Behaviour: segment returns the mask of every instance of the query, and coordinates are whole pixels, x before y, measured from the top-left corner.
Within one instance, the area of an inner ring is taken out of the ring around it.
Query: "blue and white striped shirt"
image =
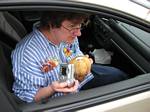
[[[59,75],[60,67],[59,65],[52,70],[48,72],[42,72],[41,68],[44,62],[48,59],[55,59],[59,60],[59,63],[66,63],[76,56],[84,54],[80,51],[77,37],[71,45],[70,49],[74,52],[68,57],[64,54],[63,49],[68,46],[67,44],[63,43],[62,42],[59,46],[53,44],[46,38],[44,36],[38,29],[34,28],[33,27],[33,31],[17,44],[17,45],[11,56],[12,60],[13,69],[13,73],[15,80],[15,81],[13,85],[13,90],[16,95],[21,99],[24,101],[28,102],[32,102],[37,91],[42,87],[46,87],[52,83],[54,81],[60,80],[59,79]],[[79,89],[86,83],[92,79],[93,75],[92,74],[88,74],[84,81],[80,82]],[[56,92],[51,97],[61,96],[64,94],[62,93]]]

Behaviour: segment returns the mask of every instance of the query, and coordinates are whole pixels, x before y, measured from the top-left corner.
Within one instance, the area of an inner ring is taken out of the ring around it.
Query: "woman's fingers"
[[[89,55],[88,54],[84,55],[88,58],[89,58]]]
[[[93,63],[93,59],[89,58],[89,59],[91,63],[92,65]]]
[[[53,83],[55,86],[55,91],[60,92],[68,93],[71,92],[76,92],[78,88],[79,84],[80,83],[76,80],[75,79],[75,83],[72,87],[68,87],[66,84],[68,83],[64,82],[61,83],[57,82]]]

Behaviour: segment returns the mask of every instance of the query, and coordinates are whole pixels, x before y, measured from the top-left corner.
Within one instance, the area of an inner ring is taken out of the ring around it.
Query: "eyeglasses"
[[[72,33],[73,32],[74,32],[78,30],[82,30],[81,24],[79,27],[73,27],[69,29],[70,28],[68,28],[63,25],[62,26],[62,27]]]
[[[68,28],[63,25],[62,26],[63,28],[67,30],[71,33],[72,33],[78,30],[82,30],[88,25],[84,23],[80,24],[79,23],[79,27],[76,27]],[[70,24],[70,26],[71,26],[71,25]]]

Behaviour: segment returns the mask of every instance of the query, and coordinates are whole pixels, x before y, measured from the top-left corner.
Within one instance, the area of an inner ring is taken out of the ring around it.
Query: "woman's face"
[[[76,37],[81,36],[81,30],[80,32],[81,28],[81,24],[74,24],[73,22],[66,20],[64,21],[63,21],[60,27],[61,28],[56,28],[55,30],[55,34],[56,38],[58,38],[60,42],[65,42],[69,44],[71,44],[74,40]]]

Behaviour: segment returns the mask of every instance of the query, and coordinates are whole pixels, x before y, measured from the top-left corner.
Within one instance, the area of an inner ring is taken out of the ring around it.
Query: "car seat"
[[[0,30],[5,33],[9,36],[17,41],[19,41],[25,36],[27,32],[25,28],[21,22],[15,17],[9,13],[5,11],[3,13],[1,10],[0,15]]]
[[[11,50],[13,50],[5,44],[1,42],[0,43],[0,93],[1,103],[0,101],[1,108],[3,112],[5,111],[6,112],[6,111],[17,112],[15,111],[19,109],[16,108],[18,108],[17,104],[21,103],[23,101],[21,101],[13,94],[12,90],[12,86],[14,79],[12,74],[11,65],[12,64],[8,63],[9,58],[8,60],[6,57],[7,57],[4,51],[4,47],[6,52],[7,49],[7,54],[11,54]]]
[[[0,65],[0,69],[4,72],[8,72],[6,73],[2,73],[5,74],[9,74],[9,76],[5,75],[6,76],[1,77],[3,81],[1,82],[5,83],[6,88],[10,91],[11,91],[11,89],[10,85],[12,85],[13,79],[12,73],[11,70],[11,52],[14,46],[12,47],[10,43],[13,43],[14,41],[17,42],[13,44],[15,44],[21,40],[21,38],[23,38],[26,34],[27,32],[25,28],[21,22],[15,17],[9,13],[5,11],[4,12],[0,11],[0,39],[1,37],[0,42],[0,61],[1,59]]]
[[[12,89],[13,82],[14,80],[11,65],[11,52],[16,44],[18,42],[25,36],[27,32],[25,28],[21,22],[16,18],[9,13],[7,12],[2,12],[1,10],[0,15],[0,49],[0,83],[0,92],[1,90],[0,96],[5,95],[6,99],[7,97],[8,99],[4,101],[11,102],[11,107],[12,105],[16,108],[17,108],[16,104],[23,103],[23,102],[14,95]],[[5,106],[5,103],[4,105],[2,101],[0,104],[1,105]],[[11,44],[14,43],[14,45]]]

